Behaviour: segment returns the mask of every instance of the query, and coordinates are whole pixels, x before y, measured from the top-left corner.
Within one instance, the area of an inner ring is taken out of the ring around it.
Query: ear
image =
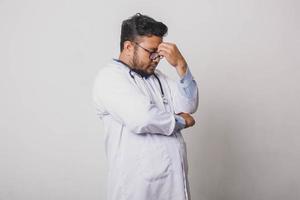
[[[134,51],[134,47],[132,43],[133,42],[127,41],[125,41],[124,44],[123,48],[124,47],[123,49],[125,53],[129,55],[133,53]]]

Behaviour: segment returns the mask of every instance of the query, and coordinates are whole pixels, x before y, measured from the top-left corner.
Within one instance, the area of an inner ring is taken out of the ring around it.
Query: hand
[[[163,42],[158,46],[157,52],[158,50],[159,55],[160,55],[164,56],[169,63],[176,68],[177,72],[181,78],[182,77],[185,75],[187,67],[187,64],[184,58],[175,44],[171,43]]]
[[[186,113],[181,113],[177,114],[179,115],[185,119],[186,126],[184,127],[187,128],[193,126],[195,124],[195,120],[194,119],[190,114]]]

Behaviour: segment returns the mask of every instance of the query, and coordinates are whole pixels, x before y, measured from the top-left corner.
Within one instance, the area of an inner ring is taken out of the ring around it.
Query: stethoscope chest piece
[[[168,99],[164,96],[162,96],[162,99],[164,104],[168,104]]]

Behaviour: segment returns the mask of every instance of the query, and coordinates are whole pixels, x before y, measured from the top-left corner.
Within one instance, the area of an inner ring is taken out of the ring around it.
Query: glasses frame
[[[159,55],[157,51],[152,51],[146,48],[145,48],[138,43],[136,42],[132,42],[135,44],[139,47],[143,49],[144,50],[149,53],[149,59],[152,60],[156,60],[157,58],[161,59],[164,57],[161,55]]]

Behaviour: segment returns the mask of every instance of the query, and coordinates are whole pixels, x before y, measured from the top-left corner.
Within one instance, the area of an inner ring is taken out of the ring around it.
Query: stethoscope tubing
[[[161,94],[162,100],[163,98],[163,103],[166,104],[168,103],[167,99],[166,99],[162,85],[160,80],[158,76],[154,73],[153,76],[154,74],[154,76],[158,81],[160,88]],[[117,59],[114,59],[115,61],[120,63],[124,65],[130,69],[129,72],[130,77],[134,79],[135,81],[135,78],[133,74],[132,75],[133,70],[128,65],[122,61]]]

